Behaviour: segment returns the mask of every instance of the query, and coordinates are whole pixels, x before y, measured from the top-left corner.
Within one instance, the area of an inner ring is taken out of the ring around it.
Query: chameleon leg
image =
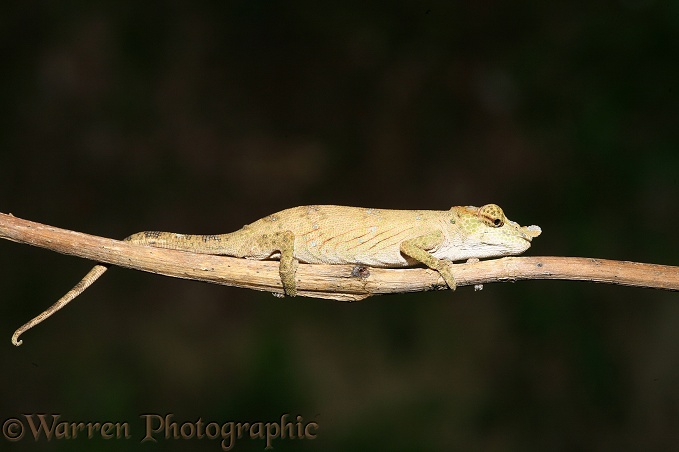
[[[400,248],[401,253],[410,257],[426,265],[426,266],[439,272],[451,290],[456,290],[456,282],[452,272],[453,263],[435,257],[427,251],[437,246],[443,241],[443,234],[439,231],[430,234],[407,240],[401,243]]]
[[[294,234],[290,231],[286,231],[277,236],[274,245],[281,253],[279,268],[279,272],[284,291],[286,295],[293,297],[297,295],[296,282],[296,272],[298,264],[298,260],[294,256]]]

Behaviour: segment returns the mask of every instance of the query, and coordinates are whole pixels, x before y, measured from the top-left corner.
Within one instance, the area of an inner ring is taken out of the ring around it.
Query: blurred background
[[[0,211],[34,221],[116,239],[146,229],[190,233],[224,233],[283,208],[310,203],[410,209],[447,209],[453,205],[500,204],[511,220],[544,228],[527,254],[592,257],[678,265],[679,183],[679,3],[644,0],[553,2],[344,1],[336,3],[259,1],[244,2],[15,2],[0,13]],[[129,422],[132,440],[33,440],[29,433],[16,443],[0,438],[4,450],[132,450],[144,436],[141,414],[173,414],[176,421],[276,422],[285,412],[319,424],[316,440],[275,440],[274,450],[487,450],[672,450],[679,440],[679,296],[670,292],[579,282],[531,281],[431,293],[385,296],[351,304],[310,299],[276,299],[271,294],[173,279],[115,268],[63,311],[23,336],[21,348],[10,345],[11,333],[70,289],[91,266],[90,262],[3,240],[0,244],[1,421],[29,413],[57,413],[70,422]],[[219,440],[160,440],[144,450],[220,450]],[[242,439],[235,450],[264,450],[264,441]]]

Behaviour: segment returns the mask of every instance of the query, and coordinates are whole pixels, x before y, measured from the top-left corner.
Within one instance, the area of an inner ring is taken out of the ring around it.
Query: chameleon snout
[[[527,227],[522,227],[521,230],[523,237],[524,238],[530,242],[533,238],[538,237],[541,233],[542,231],[540,227],[536,225],[532,225]]]

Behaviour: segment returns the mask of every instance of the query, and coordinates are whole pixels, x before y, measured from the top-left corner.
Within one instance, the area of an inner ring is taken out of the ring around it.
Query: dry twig
[[[57,228],[0,213],[0,238],[43,248],[99,262],[168,276],[265,291],[283,295],[277,261],[260,261],[148,247]],[[570,257],[506,257],[473,263],[457,264],[455,275],[458,287],[504,281],[535,279],[577,280],[679,291],[679,267],[632,262]],[[372,295],[445,289],[447,285],[436,271],[425,268],[385,269],[347,265],[300,265],[297,271],[299,296],[349,301],[358,301]]]

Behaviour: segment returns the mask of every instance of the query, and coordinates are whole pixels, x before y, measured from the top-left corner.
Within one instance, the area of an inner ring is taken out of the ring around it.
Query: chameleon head
[[[495,204],[488,204],[479,208],[475,207],[467,207],[458,212],[461,228],[467,234],[463,241],[463,246],[476,257],[494,257],[520,254],[530,247],[532,239],[540,235],[542,231],[538,225],[522,226],[508,219],[501,208]]]

